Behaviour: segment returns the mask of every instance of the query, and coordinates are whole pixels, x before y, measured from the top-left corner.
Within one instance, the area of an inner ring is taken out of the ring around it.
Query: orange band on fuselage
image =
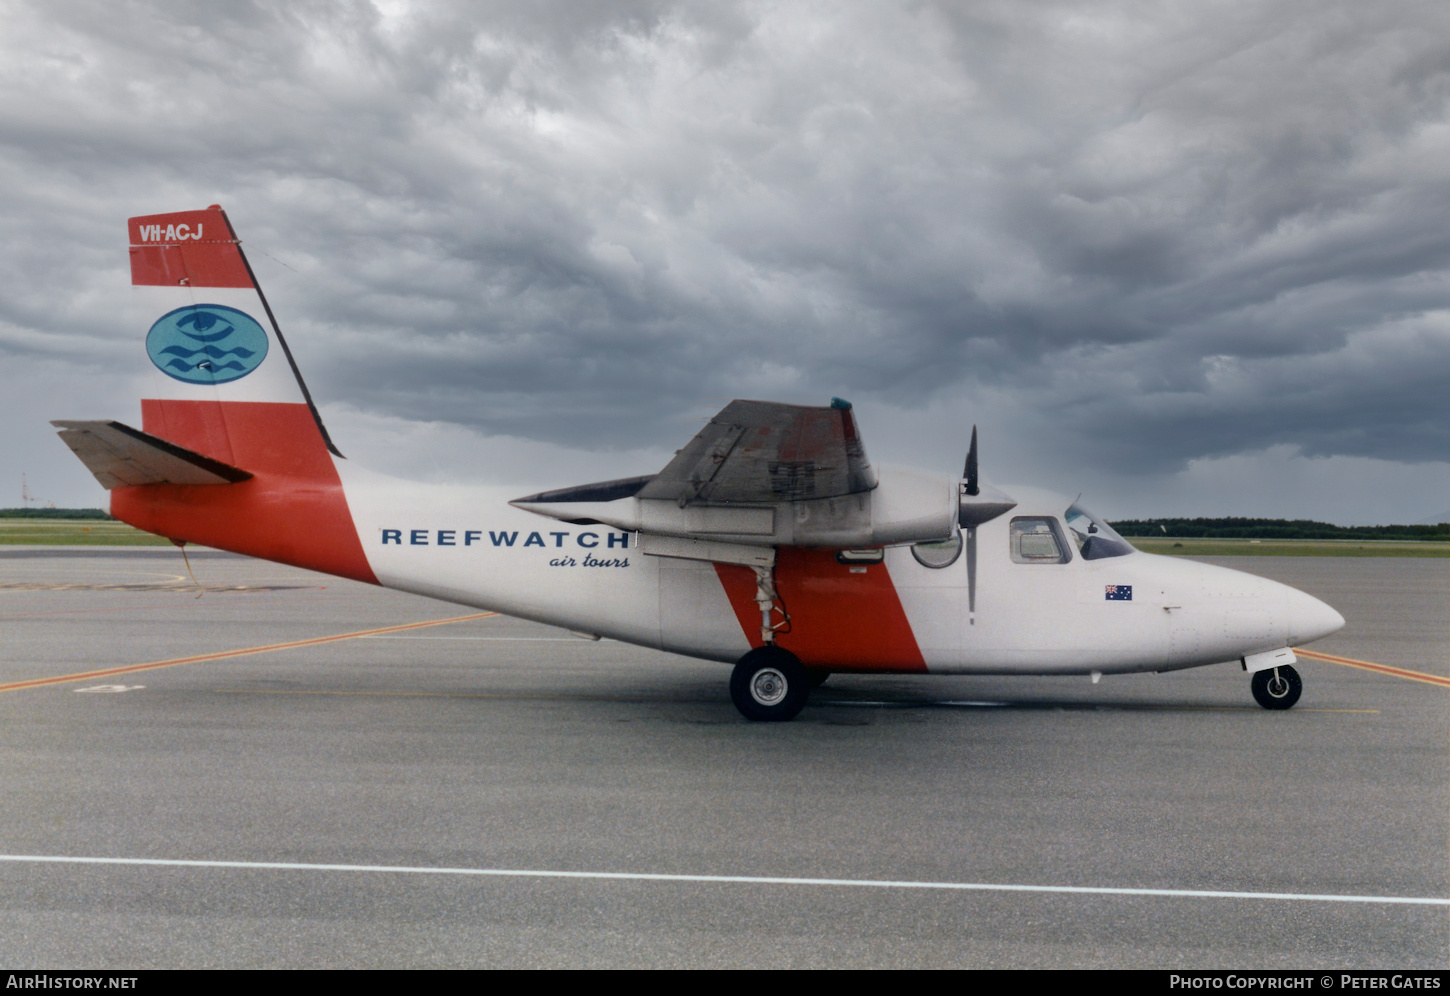
[[[789,632],[778,633],[775,643],[795,654],[808,667],[837,671],[886,672],[926,672],[926,666],[898,594],[884,564],[869,565],[864,572],[852,573],[852,567],[836,562],[834,551],[788,547],[778,549],[774,583],[790,620]],[[760,646],[761,614],[755,599],[756,587],[754,571],[744,566],[716,564],[716,570],[751,647]]]

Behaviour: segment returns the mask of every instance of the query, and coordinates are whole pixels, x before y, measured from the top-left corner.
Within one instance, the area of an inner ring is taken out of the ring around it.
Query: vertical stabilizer
[[[135,300],[145,323],[144,358],[153,376],[141,403],[143,432],[202,457],[245,471],[253,477],[224,487],[162,483],[115,488],[112,492],[112,514],[150,532],[368,581],[375,581],[357,538],[334,459],[342,457],[329,438],[296,365],[224,211],[216,204],[206,209],[130,218],[129,224],[131,269]]]
[[[129,224],[132,281],[138,309],[151,323],[145,344],[156,373],[142,409],[147,431],[228,462],[232,439],[214,410],[197,411],[196,402],[300,403],[305,405],[327,450],[340,456],[328,435],[293,358],[223,209],[215,205],[203,210],[130,218]]]

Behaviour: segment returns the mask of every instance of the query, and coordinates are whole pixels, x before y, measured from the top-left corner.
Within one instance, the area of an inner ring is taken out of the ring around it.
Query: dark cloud
[[[0,68],[0,352],[14,371],[71,357],[88,370],[124,368],[135,330],[117,325],[125,278],[120,222],[129,215],[223,203],[234,218],[320,401],[408,425],[450,423],[475,433],[581,450],[670,451],[689,434],[677,417],[706,400],[743,396],[814,402],[843,394],[882,414],[873,452],[898,449],[954,464],[963,423],[988,423],[1023,471],[1090,475],[1109,466],[1135,479],[1139,494],[1177,494],[1162,481],[1247,453],[1434,466],[1442,490],[1450,444],[1443,385],[1450,382],[1449,179],[1450,13],[1442,4],[1038,3],[804,5],[636,3],[36,3],[11,5]],[[134,405],[124,383],[77,386],[78,400]]]

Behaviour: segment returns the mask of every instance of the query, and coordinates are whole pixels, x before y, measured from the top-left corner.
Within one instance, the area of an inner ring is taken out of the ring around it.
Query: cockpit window
[[[1102,519],[1077,504],[1072,504],[1064,514],[1072,538],[1084,560],[1102,559],[1121,556],[1135,552],[1135,548],[1120,536]]]
[[[1050,517],[1021,516],[1012,519],[1010,525],[1011,558],[1015,564],[1060,564],[1069,562],[1071,556],[1056,520]]]

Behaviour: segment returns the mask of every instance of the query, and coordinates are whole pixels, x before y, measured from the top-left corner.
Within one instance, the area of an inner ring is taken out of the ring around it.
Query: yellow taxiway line
[[[0,693],[121,675],[142,671],[319,645],[495,617],[497,612],[484,612],[299,640],[123,666],[1,684]],[[1296,654],[1306,658],[1348,666],[1450,688],[1449,678],[1341,656],[1294,648]]]
[[[455,617],[411,623],[300,640],[218,652],[43,678],[0,684],[0,693],[121,675],[141,671],[306,647],[354,639],[494,617],[497,612],[484,612]]]
[[[1443,677],[1401,668],[1334,655],[1294,648],[1295,655],[1318,660],[1353,667],[1444,687],[1450,687],[1450,678]]]

